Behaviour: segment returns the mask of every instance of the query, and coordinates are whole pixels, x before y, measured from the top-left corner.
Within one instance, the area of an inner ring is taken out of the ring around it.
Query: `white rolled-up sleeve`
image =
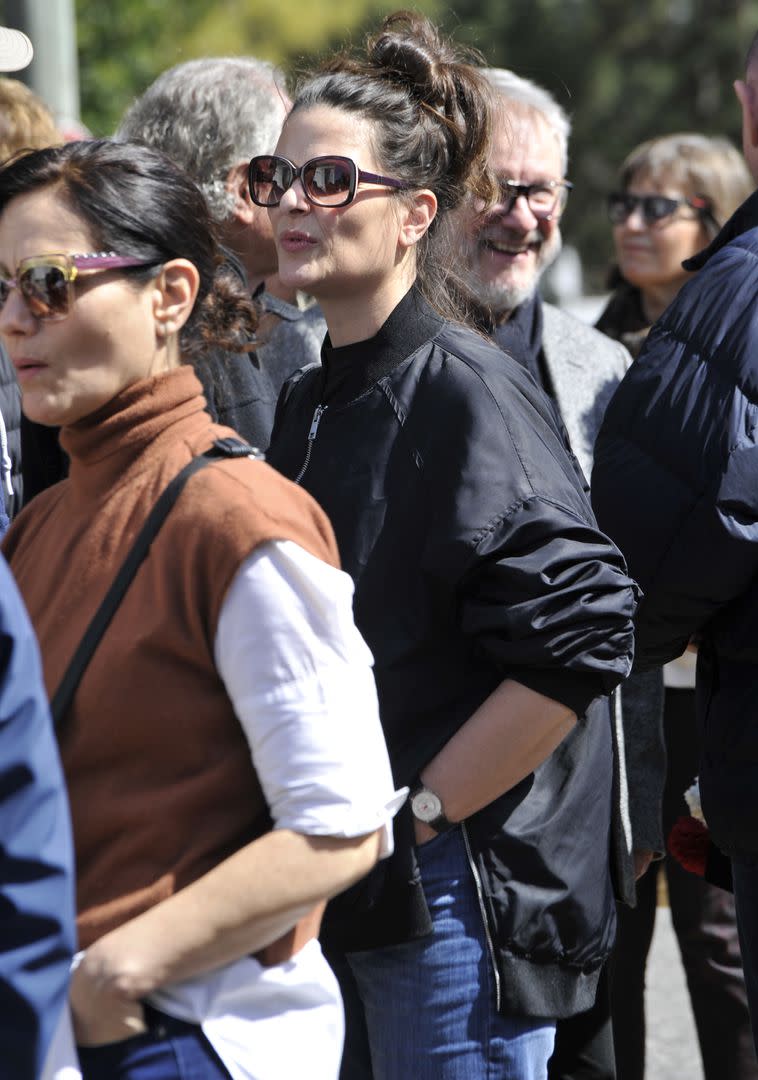
[[[220,613],[214,646],[216,665],[249,742],[252,758],[275,826],[306,834],[350,838],[383,829],[382,856],[392,854],[391,819],[407,795],[407,789],[395,790],[380,721],[370,651],[353,622],[353,584],[350,576],[316,558],[291,541],[273,541],[260,546],[242,565],[229,588]]]

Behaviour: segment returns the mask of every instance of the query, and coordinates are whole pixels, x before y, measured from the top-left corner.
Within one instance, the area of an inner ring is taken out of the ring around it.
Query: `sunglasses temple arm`
[[[358,170],[358,180],[385,185],[400,189],[410,186],[407,182],[362,170]]]

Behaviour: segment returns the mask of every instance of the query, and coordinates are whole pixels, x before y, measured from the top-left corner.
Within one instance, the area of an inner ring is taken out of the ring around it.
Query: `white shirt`
[[[382,856],[392,854],[391,819],[404,800],[408,790],[395,791],[380,722],[370,652],[354,624],[352,609],[353,583],[349,576],[312,556],[290,540],[263,544],[242,564],[222,604],[214,646],[215,662],[248,740],[253,761],[276,828],[286,828],[308,835],[352,837],[383,829]],[[305,1075],[311,1080],[337,1080],[343,1040],[343,1016],[337,983],[315,939],[287,962],[266,968],[247,956],[223,968],[161,989],[149,998],[156,1008],[201,1026],[234,1080],[286,1080]],[[80,1075],[73,1067],[64,1022],[44,1076],[74,1080]]]

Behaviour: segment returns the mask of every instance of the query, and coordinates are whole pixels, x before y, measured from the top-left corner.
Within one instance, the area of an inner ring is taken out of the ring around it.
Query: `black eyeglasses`
[[[74,301],[73,284],[81,270],[121,269],[154,265],[154,260],[150,262],[130,257],[120,256],[113,252],[100,252],[88,254],[53,254],[30,257],[21,261],[12,277],[0,276],[0,310],[4,306],[13,288],[18,288],[27,307],[33,316],[41,320],[54,321],[65,318],[69,313]]]
[[[568,196],[573,187],[572,183],[566,180],[547,180],[529,184],[522,184],[509,179],[497,178],[500,192],[499,201],[503,213],[510,213],[519,197],[524,197],[534,218],[549,219],[557,213],[561,213],[565,207]]]
[[[700,196],[673,198],[657,194],[643,195],[636,195],[625,192],[616,192],[609,195],[607,199],[608,216],[613,225],[623,225],[635,210],[639,210],[646,225],[650,226],[672,215],[682,206],[687,206],[696,211],[702,217],[715,220],[708,200]]]
[[[284,157],[273,155],[262,155],[251,158],[248,175],[251,198],[258,206],[275,207],[296,179],[300,179],[305,197],[313,205],[331,207],[342,207],[353,201],[359,183],[369,183],[403,189],[410,186],[404,181],[361,170],[352,159],[343,156],[325,155],[314,157],[299,167]]]

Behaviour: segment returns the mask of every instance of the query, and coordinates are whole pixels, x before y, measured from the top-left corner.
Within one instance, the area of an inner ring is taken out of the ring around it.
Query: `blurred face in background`
[[[520,195],[506,213],[506,203],[498,203],[485,215],[476,217],[469,225],[469,260],[477,294],[496,316],[504,317],[533,295],[543,272],[556,258],[561,249],[560,220],[564,202],[560,198],[551,217],[536,217],[526,198]],[[496,123],[490,164],[498,179],[526,185],[563,180],[561,153],[556,135],[541,115],[523,108],[511,107],[509,102],[507,110]]]
[[[655,221],[646,220],[642,207],[638,205],[622,223],[613,225],[613,236],[618,266],[624,278],[644,293],[648,290],[670,289],[677,291],[690,275],[681,266],[681,262],[706,247],[710,239],[699,213],[682,202],[673,212]],[[626,190],[628,194],[637,196],[662,195],[670,199],[683,200],[697,194],[664,177],[656,178],[648,174],[638,174],[633,177]]]

